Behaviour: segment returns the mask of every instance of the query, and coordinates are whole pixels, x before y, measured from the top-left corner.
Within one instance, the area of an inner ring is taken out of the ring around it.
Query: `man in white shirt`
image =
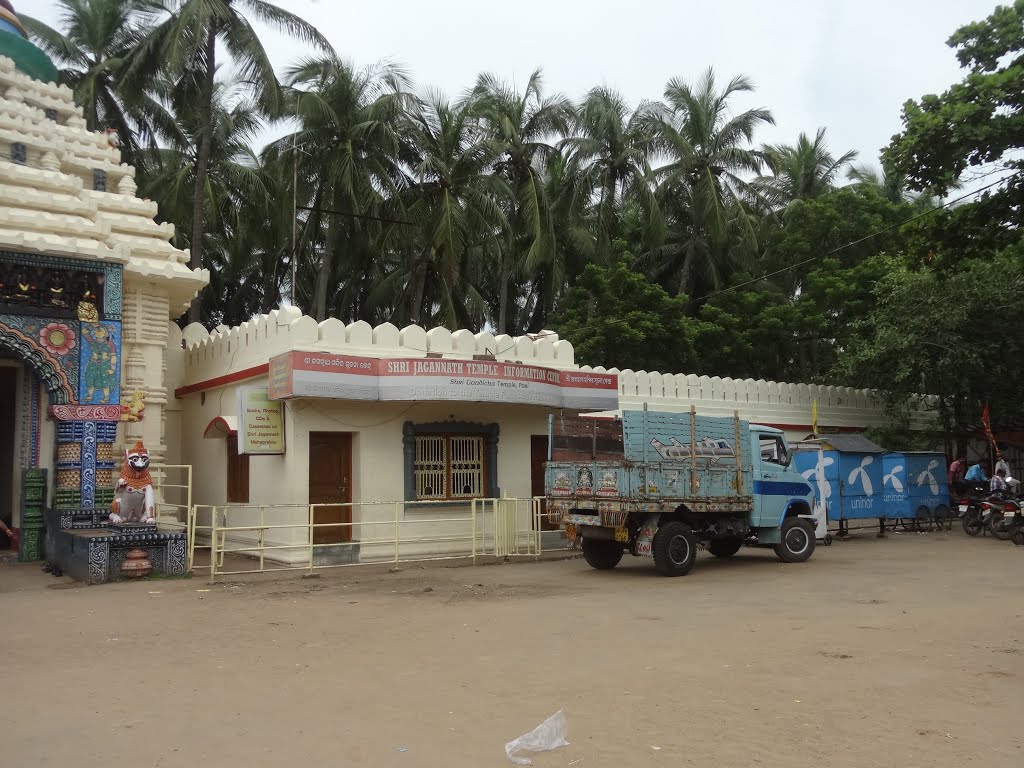
[[[1006,484],[1013,493],[1019,492],[1020,481],[1013,478],[1008,464],[1003,454],[997,452],[997,460],[994,469],[994,474],[998,476],[1001,470]]]

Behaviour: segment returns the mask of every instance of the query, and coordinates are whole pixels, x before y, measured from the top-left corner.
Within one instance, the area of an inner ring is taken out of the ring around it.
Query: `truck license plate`
[[[627,528],[623,527],[616,527],[614,537],[616,542],[625,543],[629,543],[629,533]]]

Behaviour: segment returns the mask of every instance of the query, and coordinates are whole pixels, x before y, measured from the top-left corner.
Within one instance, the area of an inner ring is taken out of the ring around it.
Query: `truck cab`
[[[751,454],[755,459],[753,470],[753,494],[752,525],[756,527],[780,526],[788,513],[811,516],[814,503],[813,489],[793,466],[792,454],[781,429],[751,424],[750,428]]]

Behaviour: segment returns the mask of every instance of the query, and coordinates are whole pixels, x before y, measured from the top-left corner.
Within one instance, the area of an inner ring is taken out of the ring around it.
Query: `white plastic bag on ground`
[[[532,731],[517,738],[505,745],[506,754],[509,760],[518,765],[532,765],[531,761],[525,757],[518,756],[517,753],[522,751],[535,752],[550,751],[570,744],[566,741],[567,729],[567,721],[564,710],[559,710]]]

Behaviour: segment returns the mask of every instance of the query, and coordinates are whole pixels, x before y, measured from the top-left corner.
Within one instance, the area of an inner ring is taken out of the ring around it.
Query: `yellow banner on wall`
[[[283,410],[283,403],[279,401],[271,401],[268,396],[268,390],[264,387],[241,387],[239,392],[238,437],[238,454],[256,454],[273,455],[285,453],[285,440]]]

